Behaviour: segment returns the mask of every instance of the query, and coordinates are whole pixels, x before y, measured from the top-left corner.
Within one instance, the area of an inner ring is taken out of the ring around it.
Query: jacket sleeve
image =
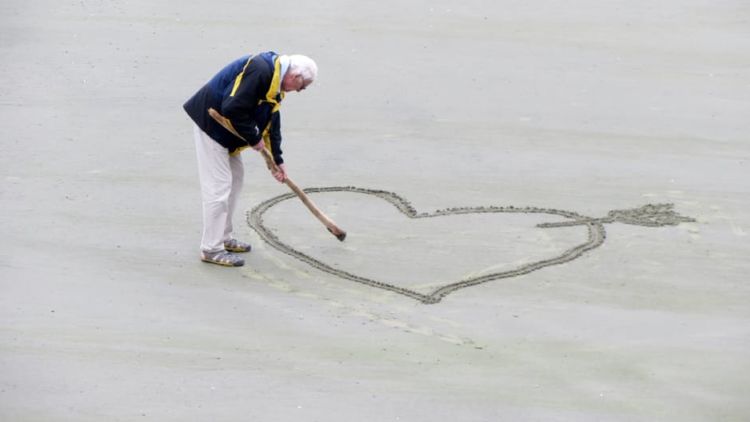
[[[253,116],[253,112],[257,105],[259,100],[263,99],[270,83],[270,77],[261,66],[260,60],[252,60],[238,77],[239,81],[235,80],[232,90],[222,101],[222,114],[229,119],[235,130],[252,146],[256,145],[261,139],[262,135]]]
[[[282,164],[284,161],[282,157],[281,142],[282,140],[280,126],[280,114],[278,110],[272,114],[271,118],[270,135],[270,146],[273,157],[276,164]]]

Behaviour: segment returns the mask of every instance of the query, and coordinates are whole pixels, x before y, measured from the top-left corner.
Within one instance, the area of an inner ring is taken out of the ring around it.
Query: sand
[[[10,0],[0,4],[0,122],[3,128],[0,270],[0,421],[248,420],[267,421],[487,421],[508,420],[593,421],[741,421],[750,418],[746,391],[750,390],[750,241],[750,138],[750,9],[740,1],[594,2],[358,2],[287,2],[275,9],[254,2],[25,2]],[[180,105],[224,64],[245,53],[270,50],[311,55],[320,65],[319,81],[303,92],[289,94],[282,109],[285,158],[290,176],[303,188],[355,187],[358,191],[311,192],[311,198],[349,234],[339,243],[294,197],[270,204],[290,191],[271,178],[260,155],[245,151],[246,185],[235,221],[237,236],[254,244],[245,268],[229,269],[199,262],[200,198],[191,125]],[[639,208],[648,204],[672,204],[672,208]],[[644,218],[651,210],[671,218]]]

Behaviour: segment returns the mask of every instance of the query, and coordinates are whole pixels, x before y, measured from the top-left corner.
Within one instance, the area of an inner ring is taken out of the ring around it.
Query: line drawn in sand
[[[520,276],[543,268],[568,262],[580,257],[585,253],[600,246],[606,238],[606,231],[603,225],[617,222],[626,224],[653,227],[674,226],[684,222],[695,222],[693,218],[682,216],[673,210],[673,203],[647,204],[637,208],[622,210],[612,210],[605,217],[597,218],[587,217],[574,212],[549,208],[532,207],[496,206],[463,207],[418,213],[411,203],[393,192],[347,186],[345,187],[323,187],[302,189],[307,193],[348,192],[374,196],[390,203],[408,218],[412,219],[431,218],[459,214],[504,213],[544,214],[565,217],[568,221],[537,224],[539,228],[567,227],[580,225],[587,227],[588,235],[586,242],[566,250],[557,256],[525,264],[514,269],[463,279],[457,282],[446,284],[429,293],[425,294],[389,283],[360,276],[331,266],[297,250],[281,241],[271,230],[264,226],[263,215],[273,207],[281,202],[296,197],[293,193],[282,194],[262,202],[246,214],[248,223],[264,241],[277,250],[308,264],[317,269],[348,280],[400,294],[417,300],[425,304],[435,304],[454,291],[496,280]]]

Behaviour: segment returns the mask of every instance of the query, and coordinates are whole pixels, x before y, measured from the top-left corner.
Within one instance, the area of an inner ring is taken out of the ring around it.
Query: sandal
[[[201,252],[201,259],[203,262],[212,263],[224,266],[235,267],[243,266],[245,262],[242,258],[234,254],[228,252],[224,250],[212,253],[208,252]]]
[[[227,251],[243,253],[251,251],[251,244],[243,242],[236,239],[231,239],[224,242],[224,247]]]

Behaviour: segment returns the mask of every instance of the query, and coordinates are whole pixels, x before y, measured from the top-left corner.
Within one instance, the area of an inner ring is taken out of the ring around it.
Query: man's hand
[[[265,149],[265,144],[263,140],[261,139],[257,144],[252,146],[253,149],[259,152],[263,150],[264,147]]]
[[[265,143],[261,140],[259,143],[251,147],[262,154],[266,161],[267,165],[273,176],[277,180],[282,183],[286,180],[287,174],[283,163],[278,165],[274,165],[274,160],[269,151],[265,147]]]
[[[275,179],[281,183],[282,183],[286,180],[287,176],[287,175],[284,163],[277,165],[278,171],[273,173],[272,173]]]

